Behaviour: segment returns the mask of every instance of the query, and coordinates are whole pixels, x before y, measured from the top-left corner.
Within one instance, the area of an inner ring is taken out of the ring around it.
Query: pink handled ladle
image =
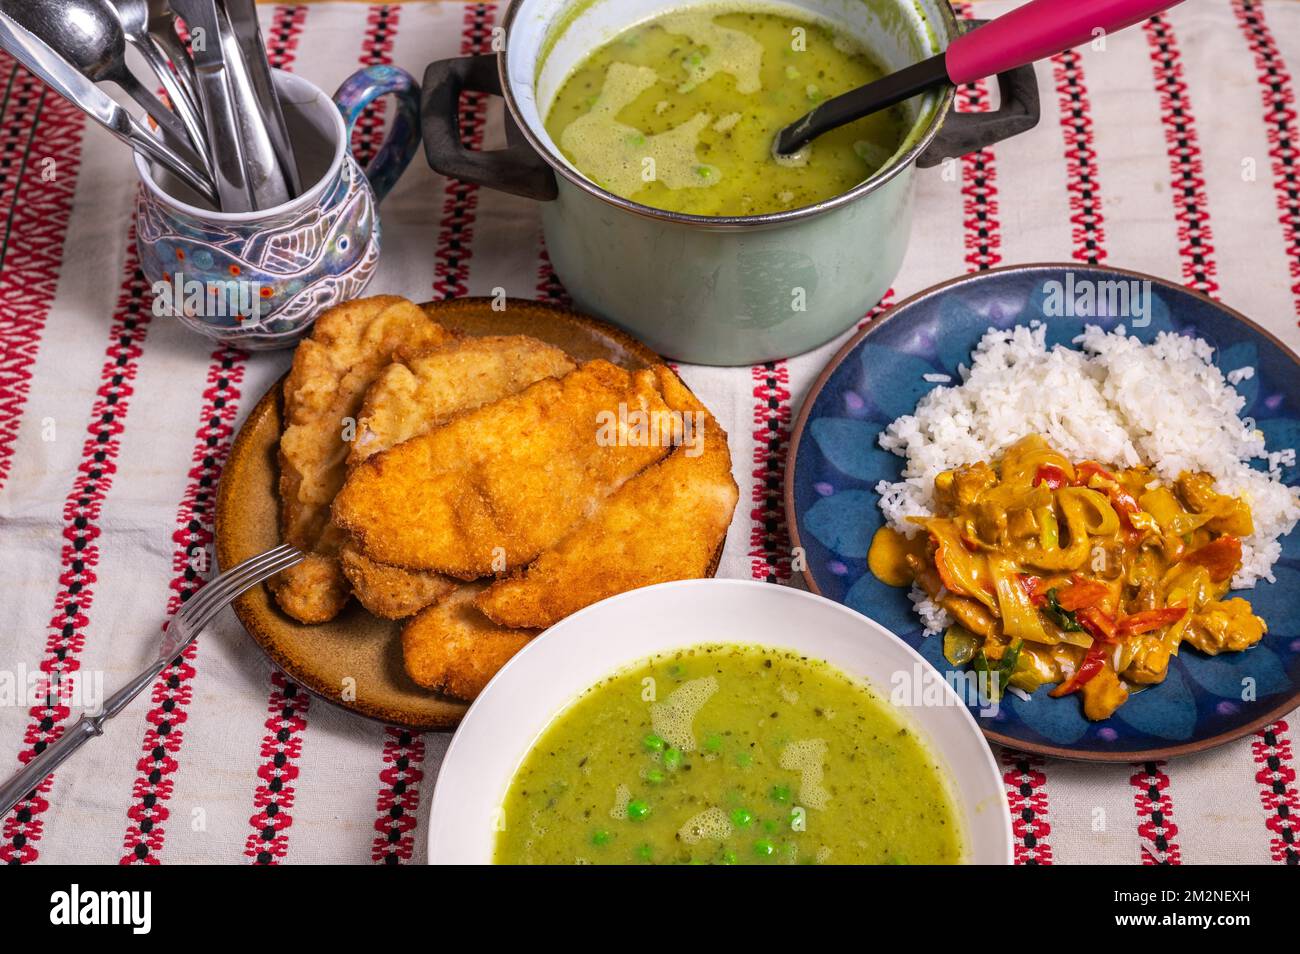
[[[777,133],[773,151],[784,156],[798,151],[821,134],[938,86],[963,84],[1000,73],[1090,42],[1100,31],[1111,34],[1176,5],[1182,0],[1033,0],[953,40],[946,51],[827,101]]]

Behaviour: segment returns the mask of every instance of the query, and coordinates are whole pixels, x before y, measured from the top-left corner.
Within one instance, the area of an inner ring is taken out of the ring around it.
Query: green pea
[[[791,792],[788,786],[782,785],[778,785],[771,788],[770,796],[774,801],[781,802],[788,802],[791,796]]]
[[[605,830],[601,829],[596,831],[592,834],[591,841],[594,846],[602,847],[608,844],[611,839],[611,834]]]
[[[777,849],[771,840],[761,839],[754,842],[753,846],[753,850],[756,855],[760,857],[768,857],[774,854]]]
[[[752,763],[752,756],[746,752],[742,752],[736,755],[736,763],[738,767],[744,768],[749,767]]]
[[[747,827],[753,822],[754,818],[751,812],[743,808],[738,808],[733,810],[730,817],[733,823],[738,827]]]
[[[652,847],[648,844],[640,844],[635,850],[635,855],[638,860],[645,861],[651,861],[653,856]]]
[[[640,799],[632,799],[627,806],[627,817],[633,821],[642,821],[650,814],[650,807],[648,803]]]
[[[666,777],[663,771],[657,768],[649,768],[644,774],[645,780],[651,784],[657,785],[662,783]]]
[[[712,734],[705,739],[704,746],[705,750],[711,752],[719,752],[722,746],[723,741],[721,736],[717,734]]]
[[[660,736],[653,732],[647,734],[643,739],[643,745],[649,751],[662,751],[666,744],[664,739]]]
[[[663,764],[666,769],[673,771],[680,767],[682,760],[682,754],[680,750],[675,747],[670,746],[663,752]]]
[[[725,865],[735,865],[737,862],[737,857],[735,853],[731,851],[726,851],[723,856],[721,863]]]

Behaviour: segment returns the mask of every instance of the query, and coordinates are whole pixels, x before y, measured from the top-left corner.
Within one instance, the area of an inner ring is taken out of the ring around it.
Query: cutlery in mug
[[[130,113],[61,57],[46,44],[5,14],[0,11],[0,45],[57,93],[75,105],[115,136],[143,155],[163,166],[210,201],[216,201],[216,196],[211,181],[203,170],[163,141],[151,135]]]
[[[220,211],[234,213],[252,211],[255,207],[246,169],[239,124],[230,90],[230,74],[223,50],[216,0],[170,0],[171,9],[183,19],[189,28],[200,103],[208,136],[209,155]]]
[[[277,206],[290,199],[289,189],[267,127],[264,110],[251,80],[249,69],[226,8],[218,2],[217,12],[222,54],[227,67],[228,87],[241,140],[246,178],[255,210]]]
[[[0,0],[0,11],[52,50],[73,69],[77,70],[93,83],[108,82],[115,84],[143,108],[158,125],[171,147],[191,164],[206,169],[189,145],[189,135],[181,121],[155,95],[148,91],[126,64],[126,39],[116,12],[105,0],[63,0],[58,4],[33,4],[28,0]]]
[[[225,7],[240,47],[256,96],[262,107],[265,124],[291,193],[296,196],[302,188],[296,159],[275,88],[269,63],[256,14],[255,0],[226,0]]]
[[[174,73],[171,67],[171,56],[151,30],[150,9],[147,0],[112,0],[128,44],[135,48],[159,79],[188,136],[188,140],[204,162],[208,161],[207,137],[197,105],[180,74],[181,66]]]

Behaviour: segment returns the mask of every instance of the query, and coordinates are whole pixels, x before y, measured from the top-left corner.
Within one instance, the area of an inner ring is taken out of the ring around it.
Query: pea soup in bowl
[[[819,346],[853,325],[877,303],[898,272],[910,233],[913,171],[988,145],[1035,125],[1039,108],[1032,66],[1000,76],[1001,104],[994,112],[949,117],[952,89],[936,90],[826,134],[795,156],[777,158],[771,148],[776,133],[824,100],[941,52],[961,29],[946,0],[514,0],[506,14],[498,53],[435,62],[426,70],[422,113],[425,150],[439,172],[540,201],[546,248],[559,277],[578,307],[619,324],[667,357],[705,364],[744,364],[789,356]],[[506,98],[506,148],[484,151],[467,148],[459,136],[459,96],[466,89],[495,93]]]
[[[868,864],[1009,863],[1011,829],[1000,774],[974,720],[958,696],[915,652],[878,625],[841,605],[798,590],[735,580],[694,580],[648,587],[601,602],[565,620],[532,642],[498,674],[468,712],[443,761],[431,809],[429,858],[433,863],[789,863]]]

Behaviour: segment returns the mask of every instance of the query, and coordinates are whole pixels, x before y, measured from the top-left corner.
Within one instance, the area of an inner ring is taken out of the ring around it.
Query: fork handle
[[[7,815],[10,810],[35,790],[45,777],[51,773],[86,742],[102,733],[102,724],[105,717],[82,715],[80,719],[70,727],[58,738],[7,780],[0,788],[0,816]]]
[[[167,664],[168,659],[159,658],[106,700],[101,711],[94,715],[84,714],[58,738],[0,786],[0,817],[4,816],[38,786],[44,778],[55,770],[87,741],[102,734],[104,724],[124,708],[146,688],[152,684]]]

